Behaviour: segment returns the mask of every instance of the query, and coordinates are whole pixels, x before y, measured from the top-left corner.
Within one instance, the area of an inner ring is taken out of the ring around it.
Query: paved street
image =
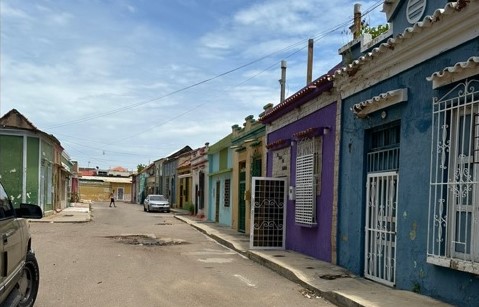
[[[222,246],[189,225],[174,218],[172,214],[160,213],[145,213],[140,205],[118,203],[118,208],[109,208],[107,203],[93,204],[93,222],[76,224],[64,223],[31,223],[33,246],[40,264],[41,276],[40,290],[35,306],[241,306],[333,306],[328,302],[315,296],[298,285],[280,276],[276,273]]]

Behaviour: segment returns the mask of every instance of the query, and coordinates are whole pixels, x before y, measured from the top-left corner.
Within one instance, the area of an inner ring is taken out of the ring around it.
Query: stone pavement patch
[[[157,238],[153,235],[136,234],[132,235],[128,235],[108,236],[106,237],[113,239],[117,242],[125,244],[141,246],[163,246],[176,245],[187,244],[188,242],[179,239],[163,238]]]

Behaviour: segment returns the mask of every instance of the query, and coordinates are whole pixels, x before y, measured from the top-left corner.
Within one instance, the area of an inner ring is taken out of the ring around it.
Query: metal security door
[[[215,222],[219,223],[219,219],[220,201],[220,190],[221,184],[220,186],[220,181],[217,181],[216,184],[215,202]]]
[[[394,286],[396,278],[396,243],[398,202],[399,156],[400,127],[397,123],[390,126],[377,129],[369,133],[370,147],[367,157],[367,169],[368,169],[366,190],[365,253],[364,275],[368,278],[386,285]]]
[[[251,217],[250,248],[263,249],[285,249],[285,229],[286,213],[285,209],[287,189],[286,178],[281,178],[252,177],[252,182]]]
[[[238,210],[239,210],[238,215],[239,215],[238,222],[238,231],[244,233],[245,231],[245,219],[246,203],[245,199],[246,181],[246,171],[245,164],[241,162],[240,166],[239,179],[239,186],[238,205],[239,203]]]
[[[397,192],[398,174],[395,172],[386,172],[382,173],[369,174],[367,177],[367,205],[365,235],[365,248],[366,252],[365,259],[365,277],[391,286],[395,284],[396,258],[396,236]]]
[[[124,198],[124,189],[122,188],[118,188],[117,193],[117,200],[123,200]]]

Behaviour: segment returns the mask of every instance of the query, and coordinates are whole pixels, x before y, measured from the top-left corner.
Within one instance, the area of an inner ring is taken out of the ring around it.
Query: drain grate
[[[143,246],[165,246],[176,245],[187,244],[187,242],[183,240],[178,239],[162,238],[157,238],[153,235],[121,235],[117,236],[109,236],[106,238],[110,238],[120,243],[132,245]]]
[[[277,258],[284,257],[285,257],[285,255],[273,255],[273,257],[279,257]]]

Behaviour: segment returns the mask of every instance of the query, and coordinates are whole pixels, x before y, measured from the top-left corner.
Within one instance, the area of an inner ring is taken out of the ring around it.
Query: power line
[[[159,97],[136,103],[106,112],[94,114],[83,118],[62,123],[51,127],[52,128],[57,128],[72,124],[79,123],[131,109],[145,104],[163,99],[198,86],[227,75],[264,60],[275,55],[287,52],[287,51],[298,48],[293,52],[283,58],[289,58],[303,50],[307,47],[305,43],[308,39],[303,39],[286,47],[263,56],[259,58],[222,73],[174,91]],[[121,141],[140,135],[181,117],[193,111],[206,104],[207,102],[197,105],[192,108],[156,125],[150,127],[142,132],[119,139]],[[316,41],[320,40],[330,34],[348,25],[354,18],[349,18],[348,20],[341,23],[328,30],[326,30],[312,36],[312,38]],[[279,62],[275,61],[274,63],[261,71],[236,85],[233,88],[237,87],[253,79],[266,71],[273,69]],[[362,17],[370,13],[380,5],[381,5],[382,1],[378,1],[365,12]],[[113,143],[107,143],[104,145],[110,145]],[[76,145],[87,147],[83,145],[78,144]],[[296,47],[298,46],[303,46],[300,48]]]
[[[100,113],[92,114],[79,119],[68,121],[48,127],[50,129],[63,127],[68,125],[75,124],[118,113],[124,111],[149,103],[163,99],[209,82],[227,75],[252,65],[262,61],[277,54],[284,53],[300,45],[304,45],[307,40],[306,38],[295,43],[261,57],[232,69],[214,76],[171,92],[159,97],[154,98],[136,103],[131,104],[123,107]],[[352,21],[352,17],[346,21],[337,25],[331,29],[320,33],[313,36],[313,39],[318,40],[329,34],[334,32],[343,27]],[[364,16],[368,14],[380,5],[383,1],[378,1],[362,15]],[[297,50],[286,57],[290,57],[295,54],[306,48],[306,46]]]

